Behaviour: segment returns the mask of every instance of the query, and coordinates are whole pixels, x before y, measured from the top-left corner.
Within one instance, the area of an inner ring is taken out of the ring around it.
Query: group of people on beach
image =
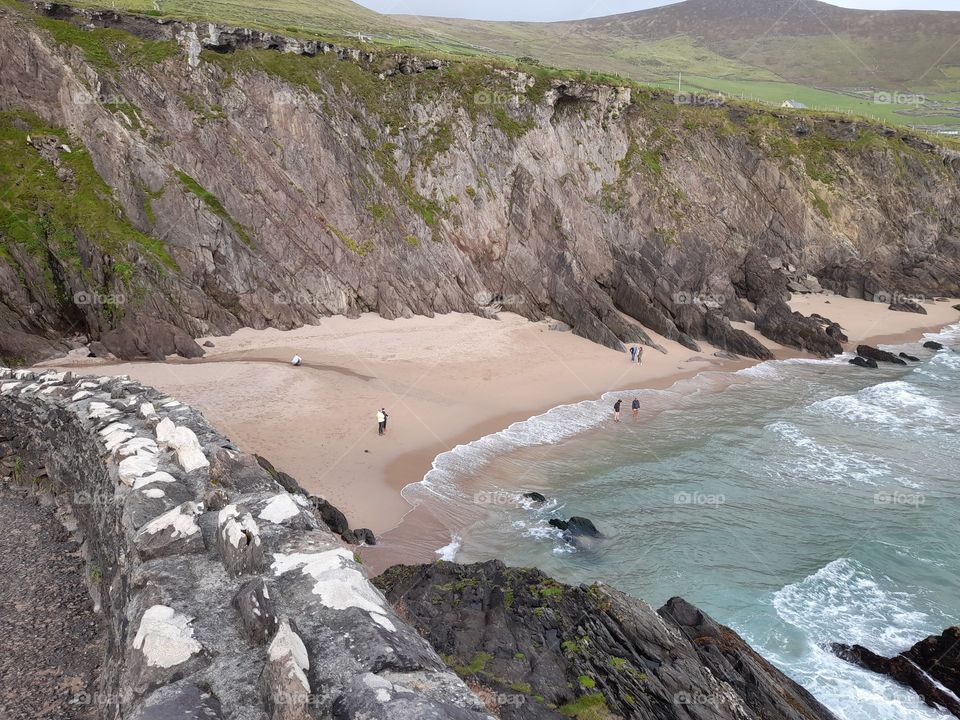
[[[378,435],[383,436],[387,431],[387,426],[388,414],[383,406],[381,409],[377,411],[376,415],[378,426]],[[303,360],[299,354],[295,354],[291,360],[291,364],[296,367],[298,367],[302,364]]]
[[[634,397],[631,403],[632,414],[634,421],[638,421],[639,415],[640,403],[639,398]],[[620,422],[620,417],[622,402],[622,400],[618,398],[615,402],[614,407],[614,422]]]
[[[642,364],[642,360],[643,348],[637,345],[630,346],[631,363]],[[639,417],[640,402],[638,397],[634,397],[631,403],[632,415],[635,422]],[[619,423],[622,404],[622,400],[618,398],[615,402],[614,407],[614,422]]]

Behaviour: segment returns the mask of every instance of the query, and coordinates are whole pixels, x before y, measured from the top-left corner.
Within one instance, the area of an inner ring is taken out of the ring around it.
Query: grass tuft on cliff
[[[173,41],[162,41],[143,39],[123,30],[98,28],[92,29],[85,29],[71,22],[43,16],[36,16],[33,21],[41,28],[49,32],[57,43],[77,46],[81,50],[89,63],[100,70],[112,70],[124,65],[147,66],[161,62],[178,53],[178,45]]]
[[[87,151],[61,129],[49,126],[33,114],[23,111],[0,112],[0,176],[5,180],[0,195],[0,252],[9,258],[12,245],[19,245],[46,266],[48,253],[77,269],[81,267],[77,232],[95,246],[119,260],[135,250],[169,269],[175,269],[176,265],[161,241],[136,230],[125,217],[111,189],[98,174]],[[30,138],[53,137],[71,150],[57,150],[61,172],[26,140]]]
[[[228,224],[247,246],[253,248],[253,243],[245,227],[230,215],[216,196],[207,190],[193,178],[184,172],[176,170],[176,175],[187,189],[204,203],[208,209]]]

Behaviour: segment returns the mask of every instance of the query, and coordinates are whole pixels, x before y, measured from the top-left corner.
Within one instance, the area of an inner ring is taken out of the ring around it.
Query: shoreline
[[[459,542],[461,530],[450,530],[425,504],[413,505],[397,525],[378,538],[379,544],[374,547],[363,547],[360,551],[369,572],[373,577],[395,564],[411,564],[431,562],[437,559],[441,551]],[[829,360],[829,358],[817,358],[811,354],[777,345],[764,337],[768,346],[777,348],[774,359],[766,361],[747,359],[718,368],[689,370],[639,387],[612,388],[609,392],[617,392],[671,389],[685,380],[695,378],[705,372],[716,371],[732,375],[740,370],[771,362],[800,358]],[[871,336],[863,338],[853,337],[844,345],[844,352],[856,352],[856,345],[869,345],[874,347],[903,345],[918,342],[926,335],[938,333],[960,321],[960,317],[945,324],[938,323],[894,333]],[[506,415],[500,425],[489,432],[474,435],[472,440],[457,443],[435,454],[430,465],[431,469],[440,455],[453,449],[458,445],[466,445],[502,431],[514,423],[528,421],[557,407],[595,399],[591,397],[584,397],[521,417],[514,413]],[[391,484],[400,492],[420,481],[402,484],[392,479]],[[402,460],[414,463],[419,461],[418,453]],[[512,491],[523,492],[524,487],[510,487]]]
[[[401,526],[416,522],[422,535],[434,524],[400,495],[404,488],[423,479],[438,456],[557,407],[597,398],[608,392],[667,388],[706,371],[732,372],[760,363],[756,359],[721,360],[706,342],[698,353],[651,334],[668,352],[645,348],[643,366],[632,365],[628,355],[506,312],[494,320],[459,314],[389,320],[367,314],[359,318],[330,317],[318,324],[287,331],[243,329],[229,336],[209,338],[214,344],[204,359],[192,360],[170,358],[168,362],[108,362],[71,356],[40,365],[103,374],[127,374],[197,408],[219,429],[245,450],[264,456],[313,494],[322,496],[344,512],[353,527],[370,527],[384,542],[376,548],[364,548],[363,553],[380,554],[398,537]],[[798,296],[793,304],[807,314],[818,311],[843,325],[851,339],[845,347],[908,341],[960,320],[951,303],[931,303],[928,316],[893,312],[878,304],[830,295]],[[385,405],[391,415],[388,435],[377,438],[375,411]],[[778,359],[809,356],[763,339]],[[288,361],[295,353],[304,357],[303,367],[293,368]],[[430,556],[450,539],[445,530],[443,542],[430,548]],[[749,323],[735,325],[755,335]]]

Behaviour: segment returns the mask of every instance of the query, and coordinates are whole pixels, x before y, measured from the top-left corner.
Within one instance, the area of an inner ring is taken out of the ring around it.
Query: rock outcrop
[[[833,720],[834,716],[802,688],[771,666],[730,629],[717,624],[699,610],[676,598],[656,613],[644,603],[603,585],[573,587],[558,583],[536,570],[508,568],[496,561],[466,566],[444,562],[419,566],[396,566],[374,579],[392,604],[424,635],[441,655],[506,720],[574,717],[658,719]]]
[[[939,635],[929,637],[917,643],[907,650],[893,657],[883,657],[860,645],[832,644],[831,649],[839,657],[874,672],[886,675],[916,691],[928,706],[945,709],[960,719],[960,627],[951,627]]]
[[[538,321],[548,316],[590,339],[619,349],[623,342],[652,343],[645,327],[694,349],[704,339],[741,356],[769,358],[769,350],[735,324],[751,321],[770,338],[823,355],[838,353],[836,333],[787,309],[784,294],[823,288],[860,298],[960,295],[960,244],[954,220],[960,213],[960,156],[907,133],[854,120],[812,117],[802,125],[777,112],[743,108],[676,106],[669,93],[420,58],[244,29],[42,4],[0,4],[0,121],[25,161],[9,170],[24,188],[41,172],[66,199],[96,181],[104,187],[88,197],[91,213],[121,223],[112,239],[65,211],[61,218],[21,196],[28,224],[0,228],[0,356],[20,363],[93,341],[122,358],[198,353],[191,337],[231,332],[242,326],[290,328],[330,315],[375,311],[388,318],[451,312],[491,314],[502,308]],[[140,330],[148,321],[157,325],[162,345]],[[60,142],[28,146],[25,138],[53,136]]]
[[[901,357],[890,352],[869,346],[860,344],[857,348],[857,355],[877,363],[884,362],[901,365],[907,365],[906,361]]]
[[[74,377],[69,373],[0,370],[0,466],[10,478],[42,495],[82,540],[90,591],[106,625],[107,649],[95,698],[101,717],[155,720],[177,717],[306,720],[310,718],[486,718],[487,709],[417,633],[391,609],[352,554],[327,527],[308,496],[289,492],[259,463],[210,427],[198,412],[154,390],[123,378]]]

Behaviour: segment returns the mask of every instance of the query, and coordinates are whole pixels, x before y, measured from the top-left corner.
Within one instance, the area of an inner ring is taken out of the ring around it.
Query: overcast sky
[[[669,4],[667,0],[453,0],[357,0],[361,4],[379,12],[497,20],[550,21],[600,16],[633,11]],[[951,10],[960,11],[960,0],[831,0],[831,4],[852,8],[873,9],[912,9]]]

